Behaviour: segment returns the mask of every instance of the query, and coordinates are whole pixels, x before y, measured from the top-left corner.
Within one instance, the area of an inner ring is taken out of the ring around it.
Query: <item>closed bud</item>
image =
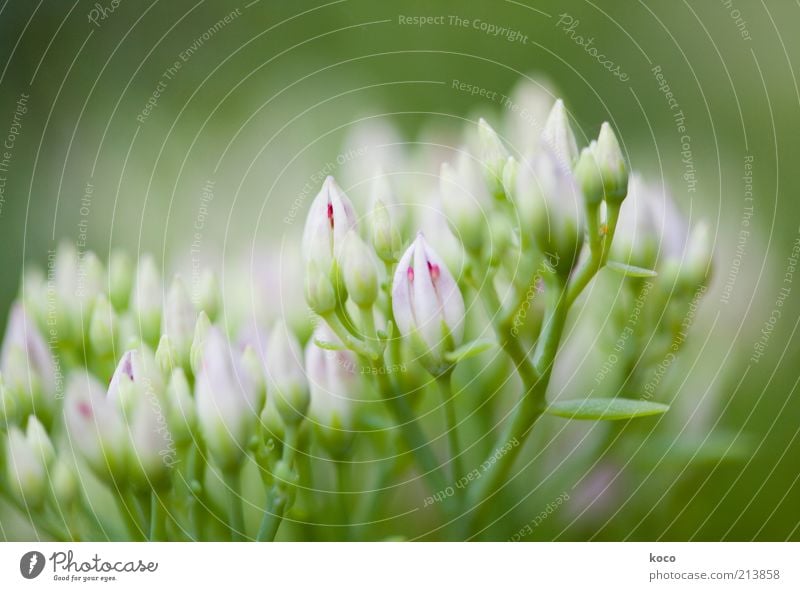
[[[260,409],[264,404],[266,400],[266,381],[264,361],[262,359],[251,345],[246,345],[241,355],[240,361],[242,368],[248,375],[254,386],[255,394],[254,399],[256,407]]]
[[[204,311],[200,311],[195,326],[193,339],[190,351],[190,362],[191,368],[195,376],[198,375],[201,365],[205,339],[211,326],[210,320]]]
[[[169,402],[168,421],[171,431],[177,443],[187,443],[193,439],[192,435],[195,430],[197,422],[197,414],[195,402],[187,378],[182,368],[175,368],[171,374],[167,387],[167,398]]]
[[[680,279],[690,290],[706,284],[710,279],[712,268],[712,259],[713,251],[708,225],[705,221],[701,221],[694,226],[690,234],[686,250],[685,260],[680,273]]]
[[[460,345],[463,338],[465,309],[463,298],[454,279],[443,262],[428,244],[422,234],[418,234],[417,238],[402,257],[395,272],[392,289],[394,318],[401,334],[410,340],[416,352],[421,355],[426,368],[433,374],[439,374],[450,366],[443,356]]]
[[[393,193],[388,178],[380,171],[373,180],[371,190],[371,204],[368,228],[369,238],[378,257],[385,262],[392,263],[396,261],[401,249],[401,239],[399,229],[400,225],[396,219],[397,207],[390,211],[390,206],[394,205]]]
[[[331,276],[334,282],[334,263],[342,243],[348,231],[357,227],[357,218],[351,202],[330,175],[324,182],[322,188],[314,200],[310,208],[304,229],[302,244],[303,255],[306,261],[314,261],[320,271]]]
[[[576,183],[571,171],[558,161],[557,157],[545,145],[530,161],[521,163],[517,180],[516,203],[521,226],[523,246],[534,242],[543,253],[559,261],[557,268],[562,274],[567,274],[575,264],[583,242],[584,208],[582,193]]]
[[[32,414],[28,419],[26,431],[26,438],[36,457],[41,459],[45,466],[49,466],[55,458],[55,450],[46,430],[40,421]]]
[[[346,451],[352,441],[354,417],[354,402],[353,397],[359,389],[356,357],[351,351],[345,350],[334,351],[323,349],[317,345],[315,341],[324,342],[339,343],[337,338],[325,324],[319,324],[305,350],[305,366],[308,379],[311,397],[309,416],[324,446],[336,457]]]
[[[513,198],[513,196],[516,186],[516,181],[519,164],[515,157],[509,156],[503,170],[503,183],[506,194]]]
[[[169,336],[165,334],[166,335],[162,335],[155,353],[155,361],[158,368],[164,376],[169,376],[175,367],[180,367],[177,354]]]
[[[10,426],[18,421],[20,416],[18,403],[15,396],[6,388],[2,374],[0,372],[0,430],[7,430]]]
[[[505,194],[503,188],[503,170],[508,156],[508,152],[496,132],[482,117],[479,121],[479,136],[481,151],[481,156],[484,166],[484,175],[487,186],[494,197],[503,198]]]
[[[279,322],[272,330],[267,347],[266,356],[266,363],[271,395],[284,422],[289,425],[297,425],[306,415],[309,404],[309,393],[307,380],[304,374],[301,349],[299,344],[294,336],[283,323]]]
[[[162,285],[161,278],[152,256],[146,255],[140,259],[137,271],[135,285],[133,291],[133,297],[132,308],[143,339],[148,345],[155,346],[159,339],[160,333],[162,306]]]
[[[348,295],[353,302],[360,307],[371,307],[377,298],[378,294],[378,272],[375,257],[369,247],[358,235],[356,231],[352,230],[344,238],[339,259],[339,267]]]
[[[597,157],[597,144],[593,140],[590,145],[582,150],[574,171],[574,175],[580,187],[588,208],[598,208],[604,199],[604,192],[603,179]]]
[[[194,331],[197,318],[197,313],[181,279],[176,276],[168,293],[163,318],[164,334],[169,337],[173,351],[176,356],[174,363],[183,367],[188,367],[189,363],[190,351],[194,336]]]
[[[249,444],[260,409],[258,405],[256,386],[248,372],[243,370],[239,359],[219,328],[211,326],[204,342],[202,362],[197,375],[196,390],[197,416],[198,424],[209,450],[216,461],[223,470],[230,470],[240,466]]]
[[[578,151],[576,139],[570,125],[568,117],[563,101],[559,99],[555,103],[551,109],[542,132],[542,140],[552,151],[560,163],[567,168],[571,168],[574,164],[578,156]]]
[[[127,254],[121,251],[115,251],[110,257],[108,266],[109,280],[109,294],[111,303],[118,312],[126,310],[128,306],[132,289],[132,281],[134,274],[133,264]]]
[[[304,277],[306,302],[311,310],[320,315],[324,315],[334,310],[337,305],[337,295],[334,287],[328,274],[320,270],[314,261],[309,261],[306,267],[306,272]]]
[[[608,122],[604,122],[601,127],[600,133],[598,137],[595,156],[597,161],[602,179],[605,198],[609,203],[621,203],[627,195],[628,187],[628,169],[617,138]]]
[[[205,311],[212,323],[218,318],[220,310],[221,298],[219,285],[215,273],[210,270],[205,270],[200,279],[198,298],[199,309]]]
[[[29,509],[39,509],[43,504],[46,493],[47,464],[41,453],[18,427],[12,426],[8,433],[7,442],[7,474],[10,487],[22,503]]]
[[[109,355],[113,352],[115,343],[114,336],[115,314],[114,310],[111,304],[104,294],[100,294],[96,299],[93,309],[89,329],[89,340],[92,350],[100,356],[105,356]]]
[[[487,203],[486,185],[481,178],[475,164],[467,152],[461,151],[455,169],[447,163],[442,164],[440,175],[440,187],[443,209],[453,233],[462,243],[467,251],[474,255],[479,254],[485,243],[487,221],[484,207]]]
[[[76,466],[61,455],[56,461],[51,471],[52,497],[55,504],[60,507],[70,507],[78,500],[80,491]]]

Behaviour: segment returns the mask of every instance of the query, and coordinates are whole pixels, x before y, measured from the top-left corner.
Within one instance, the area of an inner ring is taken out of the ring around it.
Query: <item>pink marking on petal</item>
[[[439,265],[433,264],[429,261],[427,263],[429,273],[433,282],[439,278],[441,273]]]
[[[83,418],[88,420],[92,417],[93,413],[91,405],[87,401],[82,401],[77,404],[77,409],[79,413]]]
[[[409,266],[407,270],[407,277],[409,282],[413,283],[414,279],[414,271],[413,267]]]
[[[329,201],[327,205],[327,215],[331,229],[335,228],[334,227],[334,211],[333,204]]]

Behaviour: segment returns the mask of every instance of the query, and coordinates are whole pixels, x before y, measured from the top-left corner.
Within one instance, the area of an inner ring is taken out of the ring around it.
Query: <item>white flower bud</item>
[[[67,385],[65,399],[65,418],[70,445],[75,447],[93,470],[100,476],[106,479],[113,479],[123,477],[126,463],[126,430],[118,406],[106,397],[106,389],[86,370],[70,374]]]
[[[170,375],[176,367],[180,367],[177,354],[169,336],[165,334],[162,335],[155,353],[155,363],[158,368],[165,377]]]
[[[168,293],[163,318],[164,334],[168,336],[176,357],[174,363],[182,367],[189,367],[190,350],[192,345],[197,317],[197,313],[181,279],[176,276]]]
[[[322,272],[314,261],[309,261],[306,268],[306,273],[304,278],[305,286],[305,293],[306,301],[311,309],[316,313],[322,316],[336,309],[337,301],[337,294],[328,274]]]
[[[354,418],[354,402],[352,398],[359,390],[356,356],[350,350],[326,350],[318,346],[315,341],[334,343],[339,343],[338,339],[326,325],[321,323],[316,329],[305,350],[305,366],[308,379],[311,397],[309,416],[324,444],[335,454],[344,451],[351,441]]]
[[[43,337],[20,303],[15,303],[12,307],[0,352],[0,368],[8,395],[14,397],[17,403],[17,411],[22,415],[33,412],[46,419],[51,417],[55,406],[57,390],[56,367],[48,347]]]
[[[195,326],[194,335],[190,351],[190,363],[193,374],[197,376],[200,370],[204,348],[204,342],[209,330],[211,326],[210,320],[204,311],[200,311]]]
[[[127,254],[121,251],[117,251],[111,254],[108,267],[109,277],[109,295],[111,303],[117,311],[123,311],[127,309],[132,289],[132,282],[134,274],[133,266],[130,259]]]
[[[339,268],[349,297],[355,304],[361,307],[371,307],[377,298],[378,294],[378,271],[374,254],[366,243],[360,238],[355,230],[352,230],[344,237],[339,258]]]
[[[428,244],[421,233],[399,261],[395,274],[392,289],[394,318],[401,334],[409,339],[432,373],[438,373],[448,367],[443,355],[460,345],[463,338],[465,309],[463,298],[454,279],[440,258]]]
[[[81,335],[81,317],[80,302],[77,296],[79,271],[77,251],[73,245],[65,242],[58,246],[53,269],[54,306],[55,314],[52,319],[52,329],[57,336],[57,340],[62,343],[69,342],[79,342]]]
[[[529,244],[532,238],[539,247],[541,251],[549,255],[555,255],[560,264],[556,267],[566,273],[575,263],[583,242],[584,214],[583,197],[570,170],[560,163],[550,149],[543,147],[530,161],[521,163],[517,177],[516,203],[521,226],[523,244]]]
[[[700,221],[692,229],[687,243],[685,260],[681,270],[680,277],[689,289],[694,289],[707,283],[710,279],[713,251],[708,224],[704,221]]]
[[[583,149],[574,170],[574,176],[580,187],[588,208],[597,208],[602,202],[604,198],[604,192],[603,179],[597,157],[597,145],[595,141],[592,141],[589,146]]]
[[[288,424],[295,425],[305,417],[309,404],[309,393],[307,380],[304,374],[301,348],[295,337],[281,321],[272,330],[267,347],[266,356],[267,373],[270,385],[268,389],[283,420]]]
[[[459,155],[455,169],[447,163],[442,164],[440,175],[440,187],[443,209],[453,233],[462,243],[467,251],[474,255],[479,253],[484,246],[487,222],[485,209],[488,199],[486,187],[470,155],[463,150]]]
[[[146,255],[140,259],[133,291],[132,309],[141,334],[144,341],[154,347],[159,340],[160,332],[162,305],[162,285],[161,278],[152,256]]]
[[[578,151],[576,139],[570,125],[568,117],[563,101],[559,99],[554,104],[547,118],[542,134],[542,140],[553,152],[560,163],[567,168],[571,168],[574,164],[578,156]]]
[[[313,260],[321,272],[330,274],[334,273],[334,262],[342,242],[348,231],[357,227],[357,220],[355,211],[349,199],[336,183],[332,176],[328,176],[324,182],[322,188],[314,200],[310,208],[304,229],[302,244],[303,255],[307,263]]]
[[[205,339],[201,367],[197,377],[196,388],[197,420],[205,441],[213,457],[223,469],[232,469],[239,465],[246,451],[261,409],[258,405],[258,395],[256,386],[250,374],[242,368],[238,355],[218,327],[211,327]]]
[[[43,448],[40,443],[32,440],[30,422],[28,431],[25,435],[18,427],[12,426],[8,433],[7,446],[7,461],[8,479],[11,489],[27,508],[36,509],[42,507],[47,491],[47,467],[53,456],[53,448],[42,428],[42,432],[47,442],[47,458],[43,454]],[[29,421],[36,421],[35,417],[30,417]],[[32,438],[38,438],[39,434],[34,434]]]
[[[602,178],[605,197],[606,200],[612,203],[620,203],[626,197],[628,188],[628,169],[623,154],[616,136],[607,121],[601,125],[600,133],[597,140],[597,146],[595,156],[597,160]]]
[[[482,117],[479,121],[479,127],[478,131],[481,149],[481,156],[484,166],[484,175],[486,184],[493,196],[498,197],[503,197],[503,170],[508,156],[508,152],[496,132]]]
[[[111,354],[114,349],[114,335],[115,313],[111,304],[104,294],[100,293],[97,297],[93,309],[89,329],[89,342],[92,348],[92,351],[100,356],[106,356]]]
[[[70,507],[79,497],[80,492],[76,467],[64,457],[59,457],[56,461],[51,471],[52,493],[53,502],[60,507]]]
[[[177,443],[186,443],[192,440],[192,435],[195,430],[197,422],[197,414],[195,402],[184,371],[180,368],[175,368],[170,377],[167,387],[167,399],[169,403],[168,420],[171,431]]]
[[[368,228],[369,238],[376,253],[382,260],[388,263],[395,262],[400,253],[401,243],[399,228],[402,224],[395,219],[398,210],[394,205],[393,194],[388,180],[383,173],[379,171],[373,180],[371,190],[371,204]],[[389,211],[391,206],[394,211]]]
[[[2,373],[0,373],[0,430],[6,430],[18,420],[20,415],[18,402],[15,396],[6,388]]]
[[[220,290],[215,273],[210,270],[205,270],[200,279],[198,298],[199,309],[205,311],[211,322],[214,322],[218,316],[221,305],[221,301]]]

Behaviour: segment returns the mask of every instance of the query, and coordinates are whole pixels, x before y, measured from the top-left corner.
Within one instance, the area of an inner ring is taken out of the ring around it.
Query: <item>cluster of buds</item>
[[[606,264],[630,276],[656,275],[687,288],[705,284],[711,264],[708,230],[700,223],[690,230],[665,192],[630,174],[619,141],[608,123],[603,123],[596,138],[580,151],[563,102],[557,100],[523,158],[483,119],[476,126],[477,146],[460,148],[454,162],[442,164],[435,188],[442,222],[431,224],[424,214],[402,213],[391,176],[376,171],[362,215],[332,176],[325,179],[309,210],[302,237],[305,298],[314,320],[301,331],[285,321],[242,327],[222,323],[223,300],[213,272],[204,273],[191,296],[180,276],[166,284],[154,258],[143,255],[136,265],[122,253],[112,254],[106,267],[95,255],[60,247],[49,275],[27,274],[20,299],[12,308],[0,355],[0,428],[7,442],[0,454],[9,489],[18,502],[39,509],[56,498],[71,502],[79,498],[78,473],[85,465],[144,522],[143,496],[153,494],[153,537],[165,535],[158,525],[157,503],[165,503],[173,510],[171,534],[201,531],[198,506],[218,507],[218,490],[208,482],[217,473],[234,496],[229,523],[234,540],[247,529],[237,505],[238,481],[249,461],[260,470],[268,500],[258,538],[275,536],[275,522],[291,508],[299,490],[313,491],[311,475],[300,472],[320,450],[339,465],[357,450],[356,440],[370,431],[362,427],[394,420],[425,475],[438,474],[407,395],[434,384],[443,392],[453,476],[459,477],[458,414],[450,388],[456,366],[492,347],[511,359],[525,387],[519,406],[522,419],[512,421],[514,441],[521,441],[546,405],[545,392],[569,306]],[[61,449],[76,450],[80,466],[67,462]],[[515,445],[497,464],[508,464],[521,446]],[[311,511],[316,503],[306,499],[297,510]],[[310,486],[296,486],[305,477]]]

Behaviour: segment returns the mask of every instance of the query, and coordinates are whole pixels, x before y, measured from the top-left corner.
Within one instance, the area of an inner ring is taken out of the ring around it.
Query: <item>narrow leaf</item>
[[[485,340],[477,340],[466,343],[453,351],[445,355],[445,359],[451,363],[457,363],[463,360],[479,355],[479,354],[496,346],[495,341],[483,339]]]
[[[630,265],[616,261],[608,261],[605,266],[628,277],[653,277],[657,276],[657,272],[653,270]]]
[[[649,401],[619,398],[587,398],[552,402],[545,412],[552,415],[575,420],[623,420],[661,414],[669,409],[668,405]]]

